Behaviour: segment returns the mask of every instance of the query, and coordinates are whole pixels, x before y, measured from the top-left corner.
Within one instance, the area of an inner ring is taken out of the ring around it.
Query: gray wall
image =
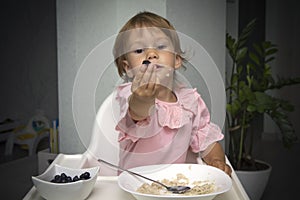
[[[285,1],[275,0],[277,1],[266,0],[266,39],[271,41],[277,45],[279,50],[275,60],[272,64],[274,77],[278,75],[286,78],[300,76],[299,59],[300,55],[300,51],[299,47],[300,41],[299,37],[300,33],[300,15],[298,11],[300,7],[300,2],[291,0]],[[300,112],[300,98],[299,94],[300,90],[300,85],[283,88],[282,90],[273,92],[273,94],[290,101],[295,107],[294,112],[289,115],[290,119],[293,124],[296,131],[299,136],[300,128],[299,118]],[[264,125],[264,137],[270,139],[277,139],[281,136],[278,129],[274,123],[266,115]]]
[[[24,1],[13,0],[1,2],[0,10],[0,23],[1,27],[0,36],[1,40],[0,51],[0,65],[1,69],[0,78],[0,89],[1,93],[0,108],[0,122],[6,118],[17,119],[26,122],[34,115],[36,109],[42,109],[50,120],[58,118],[57,69],[56,46],[56,23],[55,0],[43,1]]]
[[[60,136],[59,134],[60,144],[60,151],[66,153],[81,153],[85,151],[88,144],[88,139],[92,131],[94,119],[90,114],[90,110],[83,110],[81,114],[86,117],[75,125],[74,116],[72,105],[72,94],[76,76],[84,60],[95,47],[108,38],[115,34],[124,22],[138,11],[148,9],[164,16],[165,16],[165,1],[158,1],[154,4],[148,1],[125,1],[117,0],[107,1],[103,0],[81,1],[57,1],[57,24],[58,46],[59,102]],[[105,81],[99,87],[100,93],[96,92],[101,100],[107,95],[107,91],[113,86],[107,84]],[[116,71],[112,70],[113,74],[107,76],[117,76]],[[97,101],[98,106],[102,101]],[[111,52],[111,48],[106,50]],[[107,66],[98,66],[102,68]]]
[[[116,33],[124,23],[128,19],[139,11],[147,10],[155,12],[167,18],[174,24],[177,29],[193,38],[206,49],[219,68],[222,77],[224,76],[225,56],[225,37],[226,4],[225,0],[204,1],[190,0],[186,1],[172,0],[148,1],[116,0],[106,1],[102,0],[82,1],[57,1],[57,21],[58,53],[59,103],[60,135],[60,151],[64,153],[81,153],[85,151],[85,146],[89,141],[83,138],[87,136],[92,132],[93,122],[93,117],[89,115],[90,109],[82,111],[82,116],[87,116],[75,123],[73,114],[79,112],[76,108],[72,109],[72,93],[78,70],[81,74],[80,68],[86,56],[93,50],[95,46],[107,39]],[[111,65],[105,73],[112,78],[106,81],[98,80],[99,85],[95,90],[97,100],[95,103],[95,107],[99,106],[101,101],[113,87],[109,81],[119,79],[114,74],[110,74],[116,72],[111,59]],[[199,88],[203,88],[202,83],[198,83]],[[198,77],[193,78],[197,80],[191,81],[196,84]],[[81,102],[85,102],[84,95]]]

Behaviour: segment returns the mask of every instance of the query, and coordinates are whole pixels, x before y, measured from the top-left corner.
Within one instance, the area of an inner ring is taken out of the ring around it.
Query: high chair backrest
[[[93,131],[88,149],[87,148],[86,154],[88,154],[88,158],[91,165],[95,165],[98,158],[102,159],[117,165],[118,163],[119,155],[118,133],[115,129],[119,115],[119,107],[116,103],[114,97],[115,99],[114,93],[111,93],[104,101],[101,105],[98,111],[96,116],[96,120],[94,124]],[[106,166],[102,166],[101,172],[105,174],[110,174],[109,170],[107,170]],[[117,172],[114,169],[112,172],[113,173]]]

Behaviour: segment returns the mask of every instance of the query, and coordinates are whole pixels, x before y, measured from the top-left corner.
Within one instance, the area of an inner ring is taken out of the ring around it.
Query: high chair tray
[[[88,200],[110,199],[117,200],[135,200],[135,198],[130,194],[124,191],[119,187],[117,182],[118,178],[117,176],[98,176],[97,181],[91,194],[89,195]],[[232,178],[233,184],[231,190],[223,194],[217,196],[214,200],[250,200],[235,173],[233,171]],[[83,154],[69,155],[63,154],[59,154],[56,158],[51,164],[52,165],[57,164],[68,167],[77,167],[81,168],[86,159]],[[26,200],[44,200],[39,194],[35,187],[33,186],[23,199]]]

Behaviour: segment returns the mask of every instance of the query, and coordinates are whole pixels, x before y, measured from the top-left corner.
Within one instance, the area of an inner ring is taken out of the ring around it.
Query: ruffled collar
[[[181,89],[174,92],[177,98],[177,101],[172,103],[168,102],[161,101],[157,99],[156,101],[157,111],[157,115],[158,123],[162,126],[166,126],[172,129],[177,129],[183,126],[188,123],[190,123],[194,115],[196,114],[197,110],[197,100],[196,89]]]
[[[162,127],[166,126],[172,129],[177,129],[192,121],[197,112],[199,95],[195,88],[179,88],[174,91],[177,98],[177,102],[166,102],[156,99],[156,108],[157,108],[155,113],[158,124]],[[125,97],[124,102],[131,95],[131,83],[125,83],[118,86],[117,90],[118,90],[119,95]]]

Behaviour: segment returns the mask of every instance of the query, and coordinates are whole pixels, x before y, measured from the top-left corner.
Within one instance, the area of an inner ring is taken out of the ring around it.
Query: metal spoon
[[[158,184],[166,188],[167,190],[177,194],[182,194],[191,189],[189,186],[168,186],[160,182],[149,178],[137,173],[133,172],[129,170],[124,169],[120,167],[108,162],[101,159],[98,159],[98,162],[102,162],[115,168],[119,169],[119,170],[127,172],[133,175],[135,175],[145,179],[149,180]]]

